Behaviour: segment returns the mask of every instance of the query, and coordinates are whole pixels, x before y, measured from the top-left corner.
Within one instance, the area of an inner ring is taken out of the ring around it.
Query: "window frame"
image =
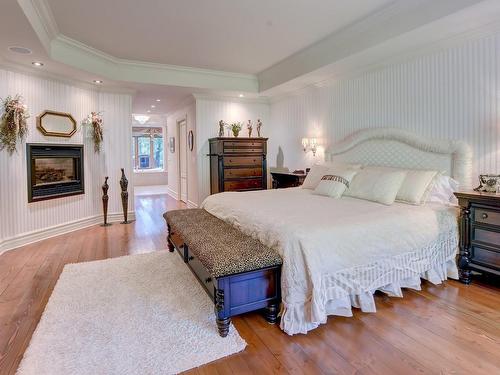
[[[132,135],[133,141],[134,170],[134,172],[139,173],[153,173],[157,172],[160,173],[165,171],[164,166],[166,161],[162,160],[156,160],[155,155],[155,139],[161,139],[163,159],[164,159],[164,149],[165,149],[163,133],[165,129],[161,128],[161,134],[155,134],[151,135],[146,133],[134,135]],[[149,168],[140,168],[139,149],[139,138],[149,138]],[[162,167],[158,166],[161,161]],[[153,166],[150,165],[153,164]]]

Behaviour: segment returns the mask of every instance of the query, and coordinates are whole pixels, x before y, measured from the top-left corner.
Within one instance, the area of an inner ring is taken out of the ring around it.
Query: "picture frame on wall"
[[[169,148],[171,153],[175,153],[175,137],[170,137],[169,140]]]

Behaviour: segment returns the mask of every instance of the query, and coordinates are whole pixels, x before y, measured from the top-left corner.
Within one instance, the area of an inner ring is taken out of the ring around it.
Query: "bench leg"
[[[170,240],[170,235],[171,237],[172,231],[170,225],[167,224],[168,233],[167,238],[167,244],[169,252],[174,252],[174,247]]]
[[[168,237],[167,236],[167,241],[168,251],[172,253],[173,251],[174,253],[174,247],[170,241]]]
[[[224,319],[217,318],[216,321],[219,334],[221,337],[225,337],[227,336],[229,332],[229,328],[231,323],[231,318],[222,318]]]
[[[274,324],[277,322],[278,318],[278,304],[272,304],[265,308],[264,313],[264,317],[269,324]]]

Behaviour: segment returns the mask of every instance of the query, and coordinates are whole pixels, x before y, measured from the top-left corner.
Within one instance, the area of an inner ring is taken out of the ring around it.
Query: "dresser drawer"
[[[260,189],[262,188],[262,179],[241,179],[243,180],[231,181],[224,181],[224,187],[225,191],[243,190]]]
[[[474,229],[473,227],[472,240],[475,241],[480,241],[480,242],[489,244],[493,246],[497,246],[500,247],[500,232],[498,232],[482,228],[475,227]]]
[[[484,249],[476,246],[473,246],[472,250],[471,259],[472,262],[484,265],[495,268],[500,271],[500,253],[495,251],[489,250]]]
[[[225,166],[261,166],[262,164],[262,157],[245,157],[241,156],[241,157],[237,156],[231,157],[232,156],[227,157],[225,156],[223,160]]]
[[[233,178],[248,177],[261,177],[262,175],[262,168],[258,167],[260,168],[235,168],[227,169],[229,168],[224,169],[224,178],[227,179]]]
[[[189,266],[193,271],[196,275],[201,284],[203,285],[213,299],[215,294],[214,281],[208,272],[202,264],[193,253],[190,252],[188,247],[187,254],[187,262]]]
[[[493,225],[500,226],[500,212],[498,211],[488,209],[480,208],[474,208],[474,221],[478,223]]]
[[[224,149],[229,148],[231,149],[236,148],[258,148],[262,150],[263,148],[263,144],[262,142],[254,141],[224,141],[223,145]]]

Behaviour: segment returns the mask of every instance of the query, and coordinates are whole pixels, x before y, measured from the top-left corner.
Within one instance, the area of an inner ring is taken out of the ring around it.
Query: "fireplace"
[[[84,173],[83,146],[79,145],[27,144],[27,153],[28,201],[33,202],[73,195],[84,194]]]

